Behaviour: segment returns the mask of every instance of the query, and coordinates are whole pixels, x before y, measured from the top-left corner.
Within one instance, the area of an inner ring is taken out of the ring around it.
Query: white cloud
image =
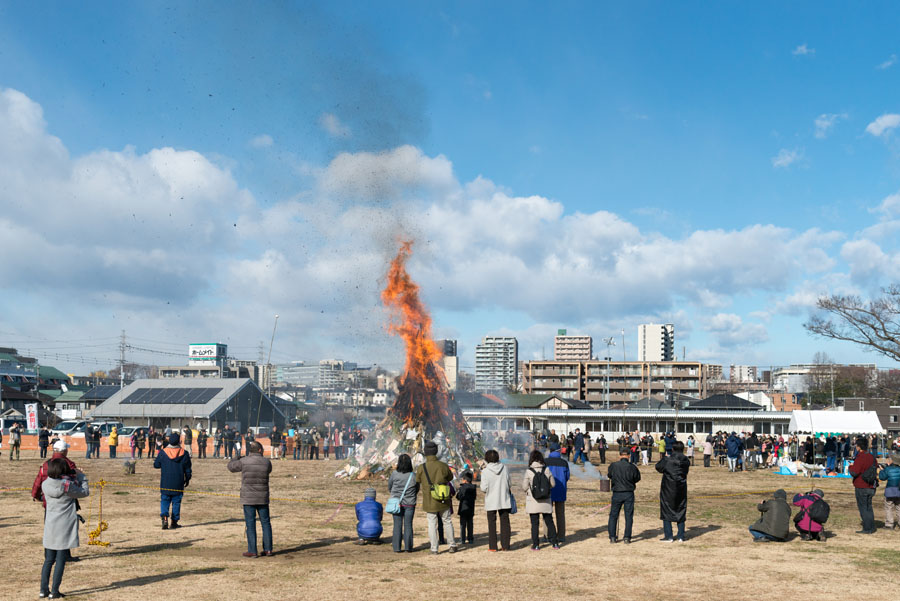
[[[881,70],[885,70],[891,67],[897,63],[898,58],[896,54],[891,54],[889,58],[876,66],[876,69]]]
[[[256,148],[266,148],[270,147],[275,143],[271,135],[265,134],[261,134],[251,139],[249,143],[251,147]]]
[[[704,329],[712,334],[719,346],[724,347],[747,346],[764,343],[769,339],[766,326],[758,323],[744,323],[740,316],[732,313],[719,313],[707,319]]]
[[[174,332],[173,336],[217,337],[226,323],[228,336],[254,344],[262,336],[256,316],[280,313],[279,338],[315,359],[351,350],[356,357],[387,357],[398,345],[385,335],[378,293],[385,269],[400,237],[413,236],[417,242],[409,267],[432,309],[469,316],[514,315],[551,329],[559,326],[613,334],[622,326],[656,317],[677,322],[681,342],[690,333],[692,312],[713,313],[732,305],[735,298],[762,292],[773,298],[790,297],[803,279],[822,281],[835,266],[832,248],[844,240],[844,234],[758,224],[736,229],[700,229],[678,237],[646,231],[619,215],[600,209],[574,213],[553,197],[517,194],[481,176],[459,182],[449,158],[404,145],[382,153],[340,153],[329,164],[305,168],[310,184],[284,200],[262,206],[220,165],[198,152],[161,148],[140,154],[129,148],[71,157],[62,142],[48,133],[39,106],[17,91],[0,91],[0,236],[6,248],[0,278],[18,283],[18,296],[0,295],[0,313],[21,317],[29,298],[80,299],[90,308],[72,309],[72,322],[85,310],[92,313],[80,321],[109,328],[109,314],[130,316],[129,332]],[[723,345],[765,340],[765,327],[718,312],[705,328]],[[840,253],[858,276],[875,272],[856,255],[866,250],[845,244]],[[891,253],[882,250],[882,268]]]
[[[868,124],[865,131],[877,137],[879,137],[900,125],[900,114],[892,113],[887,113],[878,117],[872,122]]]
[[[815,130],[815,138],[822,139],[826,138],[830,131],[838,121],[847,118],[847,114],[845,113],[838,114],[834,113],[823,113],[814,120]]]
[[[339,118],[333,113],[323,113],[320,117],[319,124],[330,136],[338,138],[347,138],[351,136],[351,130],[348,126],[341,122]]]
[[[805,43],[796,47],[791,53],[795,56],[813,56],[816,52],[814,48],[811,48]]]
[[[895,281],[900,277],[900,255],[887,253],[874,241],[867,239],[857,239],[845,243],[840,250],[841,258],[850,266],[850,277],[854,283],[862,285],[877,283],[884,280]]]
[[[777,155],[770,160],[774,168],[786,168],[803,158],[803,151],[796,149],[789,150],[787,149],[781,149]]]
[[[0,219],[2,237],[9,245],[0,269],[0,278],[14,278],[20,264],[36,266],[28,286],[88,290],[94,293],[116,290],[132,296],[193,298],[209,283],[216,267],[215,254],[230,251],[238,244],[233,221],[229,217],[253,206],[252,196],[238,186],[231,174],[197,152],[160,148],[138,155],[131,147],[120,151],[100,150],[72,159],[59,139],[47,133],[40,106],[16,90],[0,90],[0,182],[0,206],[5,207]]]

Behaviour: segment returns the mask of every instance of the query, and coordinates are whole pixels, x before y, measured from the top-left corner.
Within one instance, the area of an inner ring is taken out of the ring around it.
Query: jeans
[[[672,539],[673,535],[672,522],[663,520],[663,524],[664,536],[665,539]],[[685,522],[677,522],[677,539],[684,540],[685,534]]]
[[[736,467],[737,457],[728,457],[727,459],[728,461],[729,471],[735,471]]]
[[[704,454],[704,467],[706,468],[710,467],[710,460],[711,456],[706,454]]]
[[[510,513],[510,509],[502,509],[498,510],[487,511],[488,530],[489,540],[489,549],[493,550],[497,550],[497,518],[499,514],[500,528],[500,548],[505,551],[509,550],[510,546],[511,530],[509,517]]]
[[[93,442],[89,441],[86,441],[86,455],[85,457],[89,459],[92,457],[93,451]]]
[[[69,557],[69,549],[54,550],[45,548],[45,557],[42,569],[41,576],[40,592],[44,594],[52,594],[55,596],[59,594],[59,588],[63,575],[67,558]],[[56,565],[53,575],[52,588],[50,588],[50,574],[54,564]]]
[[[401,506],[399,514],[393,514],[393,526],[392,545],[393,551],[398,552],[402,551],[404,547],[407,552],[413,551],[413,519],[415,512],[415,507],[411,507]]]
[[[171,519],[176,522],[180,520],[180,510],[183,493],[177,493],[161,492],[160,516],[169,516],[169,507],[171,504]]]
[[[580,456],[581,458],[583,463],[587,461],[587,458],[585,454],[583,449],[576,449],[574,455],[573,463],[577,463],[579,458]]]
[[[826,455],[826,468],[829,472],[835,470],[836,460],[836,456],[834,452],[827,452]]]
[[[757,531],[750,527],[749,530],[754,539],[778,540],[773,537],[767,534]]]
[[[214,447],[214,451],[213,458],[217,458],[221,457],[221,449],[222,443],[220,442],[215,442]]]
[[[601,464],[605,464],[606,462],[606,450],[604,447],[603,449],[599,449]]]
[[[439,544],[438,525],[439,519],[443,524],[445,534],[450,547],[456,547],[454,535],[451,510],[448,509],[441,512],[427,512],[427,516],[428,532],[430,544],[430,548],[433,553],[437,553]]]
[[[48,447],[46,446],[41,446],[40,449],[40,458],[44,459],[45,457],[46,459],[48,450],[47,452]]]
[[[618,522],[620,511],[624,506],[625,520],[625,526],[624,539],[630,539],[632,535],[633,518],[635,498],[633,492],[613,492],[612,495],[608,521],[608,534],[610,539],[616,539],[618,530]]]
[[[243,509],[246,528],[246,533],[248,545],[248,552],[257,554],[256,517],[258,513],[262,528],[263,540],[263,551],[268,552],[272,552],[272,530],[268,505],[243,505]]]
[[[862,530],[869,532],[875,531],[874,513],[872,505],[872,500],[875,494],[875,489],[871,488],[866,489],[858,488],[855,489],[857,505],[862,522]]]
[[[554,545],[558,545],[558,541],[556,529],[553,521],[553,517],[551,513],[541,514],[529,514],[531,525],[532,548],[538,548],[540,543],[540,519],[543,518],[550,542]]]
[[[109,446],[109,454],[110,458],[116,458],[116,454],[117,448],[116,446]]]

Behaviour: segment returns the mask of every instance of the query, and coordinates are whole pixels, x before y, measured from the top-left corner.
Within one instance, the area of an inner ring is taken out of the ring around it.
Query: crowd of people
[[[521,479],[516,482],[497,449],[486,450],[478,486],[471,470],[456,474],[444,460],[447,449],[431,440],[424,444],[422,464],[415,466],[409,454],[401,454],[387,482],[388,503],[382,506],[373,487],[356,506],[358,544],[381,544],[384,512],[393,516],[391,541],[393,552],[414,552],[413,519],[418,505],[426,515],[430,553],[438,554],[444,544],[450,553],[475,542],[474,519],[478,494],[483,493],[489,552],[510,551],[511,517],[521,509],[529,516],[531,550],[540,551],[543,543],[557,550],[566,540],[566,499],[572,464],[590,461],[591,439],[577,430],[561,438],[552,431],[536,438]],[[689,474],[692,464],[693,436],[685,444],[670,433],[657,437],[635,433],[619,438],[618,461],[610,463],[607,472],[612,494],[607,525],[610,543],[633,543],[635,491],[642,478],[637,463],[647,464],[655,450],[660,456],[654,467],[660,473],[659,512],[663,533],[662,542],[685,542]],[[70,550],[78,547],[79,500],[89,495],[88,478],[68,456],[69,445],[48,435],[46,439],[54,454],[42,464],[32,488],[32,497],[45,506],[44,561],[41,573],[40,597],[61,598],[59,588],[67,562],[77,561]],[[251,430],[242,438],[225,427],[221,437],[229,471],[241,474],[240,502],[243,507],[248,547],[242,556],[250,558],[273,555],[273,538],[269,505],[269,480],[273,464]],[[862,526],[859,535],[875,532],[873,501],[879,481],[884,481],[885,529],[900,528],[900,452],[894,452],[880,465],[866,436],[854,439],[847,471],[851,475]],[[786,491],[780,489],[757,505],[761,517],[748,528],[755,542],[788,541],[792,519],[801,540],[824,540],[830,509],[821,488],[795,494],[789,503]],[[163,530],[179,529],[183,495],[192,478],[191,443],[203,445],[205,432],[169,430],[149,431],[153,436],[154,467],[160,470],[160,523]],[[774,454],[785,448],[789,457],[794,443],[799,457],[806,452],[806,441],[719,433],[709,436],[703,444],[704,459],[714,455],[716,446],[722,446],[730,468],[753,463],[771,447]],[[303,457],[316,440],[313,430],[294,431]],[[275,429],[268,433],[273,459],[284,458],[284,453],[276,450],[288,436]],[[262,529],[262,550],[258,550],[256,524],[258,518]],[[325,437],[343,442],[343,436],[326,430]],[[619,538],[619,518],[624,514],[624,535]],[[844,439],[840,436],[836,452],[842,458]],[[601,435],[592,446],[607,449]],[[453,514],[458,516],[459,538],[454,528]]]

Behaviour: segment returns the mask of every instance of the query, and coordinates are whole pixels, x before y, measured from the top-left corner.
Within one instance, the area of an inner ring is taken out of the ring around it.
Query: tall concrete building
[[[675,361],[675,355],[674,324],[640,324],[638,328],[638,361],[645,362]]]
[[[476,346],[475,363],[475,387],[477,392],[496,392],[516,387],[518,382],[518,345],[515,337],[485,337],[480,344]]]
[[[592,357],[592,338],[588,336],[567,335],[567,330],[561,328],[554,340],[554,360],[559,361],[589,361]]]
[[[745,365],[732,365],[730,367],[730,373],[729,380],[733,383],[743,383],[756,382],[758,379],[758,374],[757,367]]]

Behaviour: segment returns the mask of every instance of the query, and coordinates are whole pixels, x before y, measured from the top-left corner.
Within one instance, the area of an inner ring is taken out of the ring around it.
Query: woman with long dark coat
[[[677,440],[672,446],[672,455],[663,457],[656,464],[656,470],[662,474],[660,493],[660,518],[663,522],[664,537],[662,542],[684,542],[687,499],[687,483],[686,479],[690,468],[690,460],[683,454],[684,444]],[[672,522],[677,523],[677,538],[673,538]]]

